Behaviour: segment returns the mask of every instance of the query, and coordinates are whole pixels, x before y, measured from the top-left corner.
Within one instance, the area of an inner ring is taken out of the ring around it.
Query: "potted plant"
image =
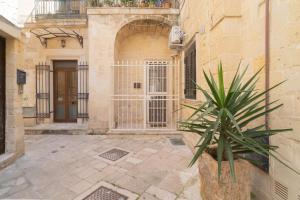
[[[146,3],[145,0],[141,0],[139,3],[139,7],[143,7],[141,8],[146,7]]]
[[[162,4],[163,8],[171,8],[171,4],[170,0],[164,0]]]
[[[87,3],[88,6],[91,7],[96,7],[97,5],[97,0],[88,0]]]
[[[121,0],[122,5],[125,7],[133,7],[134,3],[135,3],[134,0]]]
[[[197,85],[197,89],[204,95],[205,100],[201,105],[197,106],[183,105],[193,111],[192,115],[186,120],[180,122],[181,129],[190,132],[198,134],[201,138],[197,144],[195,154],[190,164],[192,165],[199,161],[199,170],[201,182],[201,194],[205,200],[213,200],[217,199],[228,200],[236,199],[243,200],[250,200],[250,165],[248,161],[252,161],[245,155],[252,153],[258,154],[267,158],[271,156],[292,170],[299,174],[276,156],[276,150],[278,147],[264,143],[259,139],[292,130],[290,129],[267,129],[265,124],[255,125],[255,120],[281,107],[282,104],[277,105],[277,100],[264,106],[265,94],[271,90],[282,84],[282,82],[272,87],[268,90],[259,92],[255,89],[260,70],[247,80],[243,80],[247,70],[246,68],[241,74],[238,69],[227,90],[224,83],[222,64],[219,63],[216,81],[212,74],[203,73],[209,90],[204,90],[201,86]],[[248,125],[252,125],[251,129]]]
[[[103,5],[104,3],[104,7],[112,7],[114,3],[114,1],[112,0],[104,0]]]
[[[149,8],[154,8],[156,3],[156,0],[150,0],[147,2],[149,2],[148,6],[149,4]]]

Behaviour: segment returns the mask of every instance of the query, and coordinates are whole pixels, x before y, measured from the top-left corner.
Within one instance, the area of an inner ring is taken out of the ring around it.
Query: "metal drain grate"
[[[128,197],[121,194],[117,192],[103,186],[101,186],[96,190],[83,199],[84,200],[127,200],[128,198]]]
[[[172,145],[176,145],[177,146],[181,145],[185,145],[184,141],[180,138],[171,138],[170,141]]]
[[[113,161],[115,161],[127,155],[129,152],[118,149],[112,149],[108,151],[99,155],[100,157]]]

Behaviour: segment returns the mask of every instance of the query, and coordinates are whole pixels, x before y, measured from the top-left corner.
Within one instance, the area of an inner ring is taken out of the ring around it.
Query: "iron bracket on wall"
[[[61,28],[37,28],[39,29],[30,30],[30,32],[36,36],[40,41],[41,45],[46,48],[47,48],[48,40],[56,38],[72,38],[77,39],[82,49],[83,47],[83,36],[80,35],[80,34],[73,30],[71,32],[70,30],[68,31]]]

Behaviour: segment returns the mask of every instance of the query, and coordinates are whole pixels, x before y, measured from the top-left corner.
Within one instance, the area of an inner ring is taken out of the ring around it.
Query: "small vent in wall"
[[[275,193],[277,197],[279,197],[280,200],[288,200],[288,188],[279,182],[277,181],[275,181],[274,188]]]

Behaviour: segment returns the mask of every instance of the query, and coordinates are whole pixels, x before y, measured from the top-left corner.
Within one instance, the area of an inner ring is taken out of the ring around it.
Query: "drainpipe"
[[[270,86],[270,2],[269,0],[265,0],[265,89],[268,90],[269,90]],[[270,109],[268,105],[270,100],[269,96],[269,93],[268,91],[265,95],[265,100],[266,110]],[[267,112],[265,115],[265,119],[266,129],[269,129],[269,115]]]

